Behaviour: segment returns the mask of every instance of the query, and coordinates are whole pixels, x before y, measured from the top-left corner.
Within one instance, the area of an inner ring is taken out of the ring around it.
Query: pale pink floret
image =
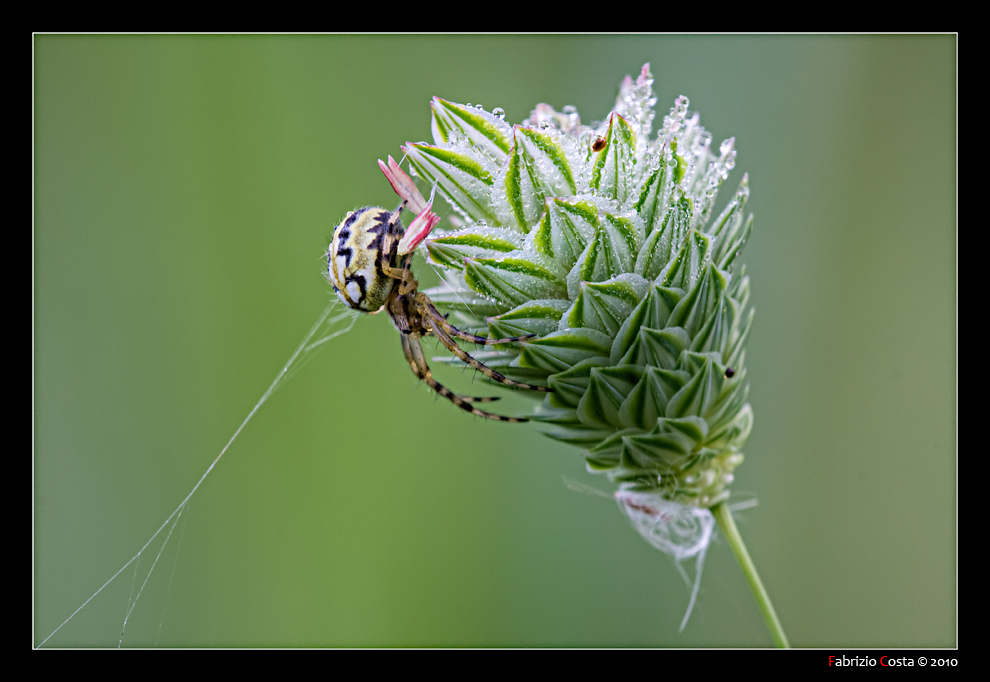
[[[398,254],[405,254],[412,253],[429,234],[432,230],[441,220],[440,216],[432,212],[432,202],[426,204],[422,211],[416,216],[405,233],[404,237],[399,241],[398,250]]]
[[[407,208],[417,214],[421,213],[428,203],[418,189],[411,177],[403,171],[391,156],[388,156],[388,165],[378,159],[379,166],[389,181],[393,189],[404,201]]]
[[[390,155],[387,166],[382,160],[378,161],[380,167],[392,186],[394,191],[403,199],[405,207],[417,214],[401,239],[398,246],[398,253],[402,255],[412,253],[440,221],[440,217],[432,212],[432,193],[429,202],[425,199],[410,176],[403,171]]]

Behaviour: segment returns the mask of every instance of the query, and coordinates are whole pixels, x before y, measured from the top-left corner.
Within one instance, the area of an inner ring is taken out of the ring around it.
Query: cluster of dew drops
[[[637,161],[642,161],[641,172],[648,174],[658,169],[664,156],[663,150],[674,138],[678,140],[686,166],[681,188],[701,199],[702,213],[707,213],[720,185],[735,165],[734,138],[721,142],[717,159],[710,151],[712,135],[699,125],[699,113],[689,114],[689,99],[685,96],[679,96],[669,114],[664,116],[662,127],[654,141],[649,141],[656,100],[651,88],[653,80],[649,80],[623,94],[624,115],[639,128],[640,147]],[[580,150],[591,150],[603,133],[604,123],[596,120],[589,126],[582,125],[576,107],[567,104],[559,113],[548,105],[540,104],[521,125],[547,133],[555,143],[563,147],[567,158],[581,158]],[[484,145],[474,145],[462,131],[451,130],[446,143],[452,148],[470,152],[493,178],[502,174],[502,165]],[[555,196],[567,195],[567,202],[573,205],[582,200],[582,196],[566,192],[564,179],[560,171],[553,163],[541,158],[541,174],[550,181],[550,188]],[[587,186],[587,164],[578,164],[572,171],[579,186]],[[496,106],[490,113],[506,127],[504,109]],[[673,169],[677,163],[675,156],[670,153],[667,164]],[[484,112],[484,105],[467,103],[466,106]],[[498,206],[502,196],[492,196],[493,205]],[[533,208],[527,199],[524,203],[527,212]],[[485,222],[468,220],[481,226]],[[598,192],[592,187],[591,193],[594,197]]]

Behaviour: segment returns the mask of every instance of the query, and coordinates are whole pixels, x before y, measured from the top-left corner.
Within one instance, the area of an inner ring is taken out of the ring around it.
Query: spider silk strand
[[[43,645],[84,608],[126,569],[140,558],[142,554],[161,532],[182,512],[186,505],[239,435],[261,407],[270,397],[282,381],[287,378],[290,369],[301,355],[320,348],[327,341],[351,329],[357,314],[351,315],[346,311],[329,320],[330,325],[350,317],[350,323],[346,328],[333,332],[311,344],[311,340],[326,322],[337,305],[334,301],[326,307],[274,380],[225,445],[187,495],[134,556],[125,564],[43,640],[38,644],[39,649]],[[123,624],[125,628],[128,619],[157,562],[157,557],[137,594],[131,603]],[[168,540],[167,536],[162,551]]]

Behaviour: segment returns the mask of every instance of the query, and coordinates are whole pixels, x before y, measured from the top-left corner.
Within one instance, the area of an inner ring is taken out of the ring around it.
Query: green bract
[[[531,417],[550,425],[548,436],[583,448],[589,470],[606,472],[626,490],[652,492],[682,504],[710,507],[724,499],[754,419],[746,396],[745,345],[754,312],[746,309],[750,284],[737,260],[753,226],[743,211],[749,192],[745,176],[723,212],[711,219],[717,190],[734,165],[733,139],[722,142],[717,155],[710,150],[711,137],[688,111],[688,99],[680,96],[652,138],[655,99],[648,64],[637,79],[625,78],[614,109],[598,127],[584,126],[571,106],[560,112],[542,103],[522,125],[508,125],[501,114],[435,98],[432,104],[434,144],[410,143],[404,149],[414,171],[438,190],[464,219],[460,230],[438,234],[426,242],[431,260],[450,271],[447,285],[427,292],[434,303],[456,313],[460,324],[499,337],[535,334],[540,338],[500,350],[476,353],[479,361],[513,378],[554,388]]]

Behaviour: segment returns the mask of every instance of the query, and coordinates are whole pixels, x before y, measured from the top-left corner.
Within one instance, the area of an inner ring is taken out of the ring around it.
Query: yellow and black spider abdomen
[[[396,280],[383,273],[382,264],[389,264],[394,257],[390,252],[394,250],[397,239],[404,231],[400,222],[387,210],[377,207],[365,207],[349,213],[335,231],[329,247],[327,276],[339,298],[351,308],[365,312],[377,312],[385,303]]]

